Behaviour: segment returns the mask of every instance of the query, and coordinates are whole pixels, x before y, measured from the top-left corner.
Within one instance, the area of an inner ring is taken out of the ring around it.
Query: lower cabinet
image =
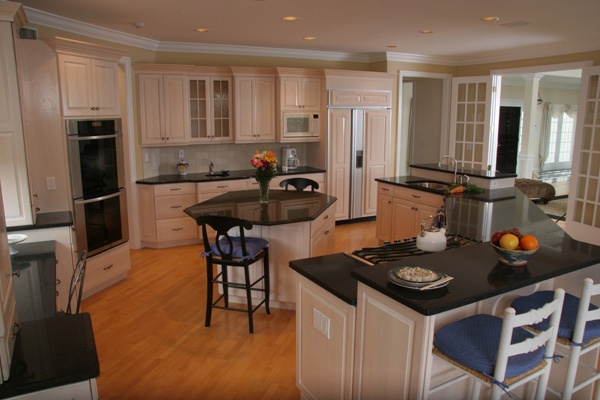
[[[294,273],[296,280],[296,323],[297,385],[301,392],[301,399],[352,399],[353,364],[354,364],[355,307],[348,304],[297,273]]]
[[[56,263],[56,289],[57,297],[56,302],[58,310],[66,310],[68,299],[69,287],[75,260],[74,250],[72,238],[72,227],[69,226],[51,228],[26,230],[11,233],[25,234],[28,238],[25,243],[38,242],[51,240],[55,241]],[[86,277],[86,285],[88,284]]]
[[[385,242],[391,242],[416,237],[420,232],[420,227],[421,221],[436,213],[439,208],[443,205],[444,201],[441,195],[378,182],[378,189],[377,210],[376,225],[376,235],[380,243]]]
[[[198,243],[197,227],[195,221],[185,214],[182,210],[197,203],[195,183],[183,183],[181,184],[147,185],[138,185],[138,192],[140,200],[141,223],[142,227],[141,231],[142,245],[146,247],[159,248]]]
[[[130,252],[128,243],[124,243],[116,247],[91,257],[87,259],[86,272],[85,280],[83,290],[83,298],[86,298],[112,285],[117,282],[126,278],[131,267]],[[69,281],[66,281],[67,286]]]
[[[85,381],[43,390],[22,395],[11,397],[12,400],[63,400],[67,399],[74,400],[98,400],[98,393],[96,379],[92,379]]]
[[[311,222],[311,257],[320,256],[333,253],[335,252],[335,207],[330,207],[316,219]]]

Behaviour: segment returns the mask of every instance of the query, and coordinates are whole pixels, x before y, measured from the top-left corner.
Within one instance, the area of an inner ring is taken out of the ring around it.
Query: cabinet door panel
[[[93,100],[93,96],[91,60],[89,58],[65,55],[59,57],[60,68],[59,68],[61,87],[61,96],[64,116],[71,116],[90,115]]]
[[[377,183],[375,179],[388,176],[389,162],[390,122],[391,110],[366,110],[365,115],[365,181],[362,186],[365,188],[365,196],[363,206],[363,213],[366,215],[372,215],[376,213],[377,205]]]
[[[351,114],[350,110],[340,109],[335,109],[329,111],[330,129],[330,155],[329,176],[328,193],[338,198],[334,205],[336,208],[336,219],[343,219],[348,218],[349,214],[350,174],[350,157],[351,135]]]
[[[302,103],[304,109],[318,111],[320,110],[321,96],[321,83],[320,79],[316,78],[305,78],[302,82],[302,90],[303,98],[302,96],[303,105]]]
[[[165,75],[163,83],[164,103],[163,102],[164,112],[164,123],[165,135],[168,139],[168,143],[183,143],[187,142],[189,134],[189,124],[188,103],[189,100],[187,88],[187,81],[186,76],[169,75]]]
[[[92,60],[92,82],[93,106],[97,108],[97,115],[107,116],[112,115],[120,115],[120,105],[118,87],[118,68],[117,63],[109,61],[99,60]]]
[[[161,112],[162,108],[163,86],[163,76],[156,74],[150,75],[140,75],[139,80],[139,98],[140,120],[141,144],[158,144],[163,143],[164,120]]]
[[[256,106],[255,110],[256,122],[256,132],[260,141],[266,141],[275,140],[276,136],[275,125],[275,79],[271,77],[257,78],[256,87]]]

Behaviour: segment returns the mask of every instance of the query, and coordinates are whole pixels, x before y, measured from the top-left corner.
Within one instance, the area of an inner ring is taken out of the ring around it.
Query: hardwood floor
[[[91,314],[101,372],[98,381],[99,397],[104,400],[117,399],[300,399],[295,380],[295,311],[271,308],[271,316],[266,315],[263,307],[255,312],[255,334],[249,335],[246,314],[217,310],[213,313],[211,328],[204,327],[205,287],[205,261],[199,257],[200,245],[192,245],[166,249],[131,250],[132,268],[126,280],[82,302],[82,310]],[[375,221],[336,226],[336,252],[356,250],[361,247],[375,245]]]

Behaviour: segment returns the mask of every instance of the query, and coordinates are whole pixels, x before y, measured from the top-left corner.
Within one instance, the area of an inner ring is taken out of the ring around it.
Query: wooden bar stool
[[[279,185],[287,191],[289,185],[293,186],[296,190],[301,191],[310,186],[312,192],[319,188],[319,184],[315,181],[307,178],[289,178],[291,179],[286,179],[282,181]]]
[[[433,354],[461,372],[461,375],[430,389],[430,395],[468,377],[473,378],[472,399],[478,399],[482,383],[491,386],[491,399],[500,399],[502,394],[533,380],[538,379],[536,399],[540,400],[544,399],[552,362],[565,290],[557,289],[548,303],[527,313],[517,315],[514,309],[510,307],[505,310],[503,318],[482,314],[472,316],[444,326],[435,333]],[[547,318],[551,318],[547,328],[536,334],[522,328]]]
[[[581,360],[581,356],[600,347],[600,309],[591,303],[591,297],[600,294],[600,284],[594,285],[593,279],[587,278],[583,280],[583,286],[580,298],[569,294],[565,295],[564,303],[557,342],[557,351],[570,359],[564,385],[561,392],[554,388],[547,388],[564,399],[570,399],[574,393],[600,379],[600,372],[595,365],[588,365]],[[526,312],[544,302],[550,297],[552,292],[546,291],[540,291],[530,295],[517,298],[511,304],[517,313]],[[584,379],[575,385],[575,379],[579,367],[586,370]],[[544,329],[547,324],[547,320],[530,327],[534,330]],[[596,399],[600,399],[600,388],[596,388]]]
[[[253,314],[261,305],[265,305],[266,313],[270,315],[269,302],[270,281],[269,276],[269,256],[268,241],[262,238],[246,237],[243,231],[252,229],[252,223],[246,220],[230,217],[213,215],[197,217],[196,222],[202,229],[204,250],[203,254],[207,261],[207,301],[205,327],[209,327],[211,322],[212,309],[216,308],[247,313],[249,322],[249,332],[254,334],[253,321]],[[246,308],[232,307],[229,303],[229,288],[244,289],[246,297]],[[228,267],[243,268],[244,282],[236,282],[228,280]],[[263,260],[263,268],[262,275],[252,282],[250,280],[250,266],[261,259]],[[264,292],[264,297],[254,308],[252,302],[252,292]],[[213,289],[215,285],[221,285],[223,292],[217,299],[213,301]],[[214,243],[208,241],[207,226],[211,227],[216,232]],[[213,264],[221,265],[220,271],[215,277],[213,271]],[[236,229],[239,236],[231,236],[229,230]],[[263,287],[255,287],[259,282],[263,282]],[[223,305],[218,304],[223,300]]]

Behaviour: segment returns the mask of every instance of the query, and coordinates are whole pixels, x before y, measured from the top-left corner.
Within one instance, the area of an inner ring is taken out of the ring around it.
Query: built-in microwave
[[[290,138],[317,137],[319,136],[319,113],[283,113],[283,138]]]

